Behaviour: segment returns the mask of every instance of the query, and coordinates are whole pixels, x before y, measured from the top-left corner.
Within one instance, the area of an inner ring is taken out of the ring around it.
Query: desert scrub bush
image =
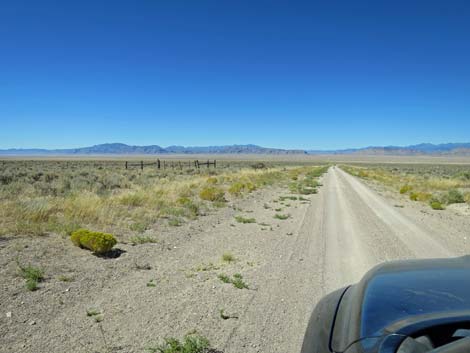
[[[411,192],[409,198],[410,196],[410,200],[415,201],[428,201],[432,198],[432,194],[424,192]]]
[[[224,274],[219,274],[218,277],[218,279],[222,281],[224,283],[230,283],[231,281],[230,277]]]
[[[225,202],[225,194],[223,190],[219,188],[215,187],[206,187],[201,190],[199,195],[202,200],[204,200],[214,202]]]
[[[228,190],[230,194],[237,196],[239,196],[244,192],[251,192],[255,190],[256,190],[256,185],[251,182],[244,182],[238,181],[231,184],[231,185]]]
[[[20,275],[24,278],[26,282],[25,281],[26,288],[30,291],[34,291],[38,289],[38,283],[42,281],[44,278],[44,272],[42,269],[30,265],[26,266],[22,266],[17,259],[17,263],[19,270]]]
[[[275,214],[274,217],[275,219],[284,220],[288,219],[290,216],[291,215],[283,214]]]
[[[464,203],[465,201],[464,196],[459,190],[455,189],[450,189],[445,197],[447,204]]]
[[[231,253],[229,252],[227,252],[222,255],[222,261],[229,263],[234,262],[236,260],[235,256]]]
[[[35,199],[23,200],[20,202],[20,206],[18,210],[19,216],[22,220],[34,222],[38,223],[41,222],[48,222],[52,216],[56,214],[57,210],[51,198],[37,198]]]
[[[103,254],[110,251],[114,245],[116,245],[117,241],[113,235],[105,233],[99,232],[90,231],[86,229],[80,229],[72,233],[71,237],[71,241],[77,246],[90,250],[96,254]]]
[[[210,343],[208,339],[202,336],[195,334],[186,335],[182,341],[175,338],[165,338],[163,343],[158,345],[154,347],[148,347],[147,351],[151,353],[205,353],[210,351]]]
[[[412,186],[408,185],[405,185],[401,187],[399,191],[401,195],[402,194],[405,194],[412,190]]]
[[[237,273],[233,275],[232,283],[235,288],[240,289],[248,289],[248,285],[243,281],[243,278],[241,274]]]
[[[135,207],[142,206],[144,205],[147,199],[147,196],[142,192],[130,192],[119,195],[117,198],[118,203],[122,205]]]
[[[246,218],[242,216],[235,216],[235,220],[239,223],[247,224],[248,223],[256,223],[256,219],[254,218]]]
[[[249,288],[247,284],[243,281],[243,278],[241,274],[237,273],[235,274],[234,274],[232,278],[224,274],[219,274],[218,277],[223,283],[231,283],[235,288],[240,289],[247,289]]]
[[[430,207],[435,210],[444,210],[444,208],[442,204],[439,200],[435,199],[431,199],[430,203]]]
[[[185,216],[186,216],[191,219],[195,219],[199,214],[199,206],[192,200],[187,197],[181,197],[177,199],[177,204],[184,208],[185,212],[184,211]]]

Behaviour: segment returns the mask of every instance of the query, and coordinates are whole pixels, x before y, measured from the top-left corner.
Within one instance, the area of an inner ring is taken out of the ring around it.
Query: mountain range
[[[269,148],[262,147],[250,144],[244,145],[211,146],[201,147],[192,147],[176,146],[162,147],[157,145],[141,146],[134,146],[121,143],[107,143],[86,147],[71,149],[8,149],[0,150],[0,155],[32,155],[36,156],[45,155],[140,155],[163,154],[306,154],[307,152],[303,150],[293,150]]]
[[[425,143],[407,146],[373,146],[360,148],[333,150],[312,150],[290,149],[267,148],[251,144],[241,145],[210,146],[202,147],[192,147],[176,146],[162,147],[157,145],[141,146],[134,146],[121,143],[106,143],[87,147],[68,149],[6,149],[0,150],[0,155],[20,156],[65,155],[141,155],[164,154],[269,154],[273,155],[302,154],[318,155],[323,154],[331,155],[335,154],[362,155],[401,155],[405,156],[422,155],[445,155],[470,156],[470,143],[457,143],[435,144]]]

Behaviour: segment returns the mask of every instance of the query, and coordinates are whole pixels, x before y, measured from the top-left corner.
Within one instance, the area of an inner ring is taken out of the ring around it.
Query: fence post
[[[141,162],[141,170],[143,170],[144,165],[142,160]]]
[[[160,161],[161,160],[157,159],[157,169],[160,169]]]
[[[214,160],[214,168],[216,168],[216,160]]]
[[[126,160],[125,164],[125,168],[127,171],[128,167],[128,163]]]

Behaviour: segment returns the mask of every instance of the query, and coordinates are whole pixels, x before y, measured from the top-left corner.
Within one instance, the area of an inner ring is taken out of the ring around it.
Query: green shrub
[[[405,194],[410,191],[412,190],[412,186],[408,185],[405,185],[401,187],[400,190],[400,194]]]
[[[237,273],[233,275],[232,283],[235,288],[240,289],[248,289],[248,285],[243,281],[243,279],[242,275]]]
[[[153,353],[205,353],[210,351],[210,343],[206,337],[195,335],[186,335],[181,343],[177,338],[165,338],[164,343],[159,345],[156,347],[151,347],[147,348],[148,352]]]
[[[433,200],[430,201],[430,205],[432,209],[437,210],[443,210],[444,208],[441,202],[438,200],[433,199]]]
[[[223,283],[230,283],[231,281],[229,277],[227,275],[223,274],[219,274],[218,277]]]
[[[243,191],[250,192],[256,190],[256,185],[251,182],[247,182],[243,183],[244,182],[236,181],[238,182],[234,182],[229,188],[228,191],[233,195],[239,196]]]
[[[446,200],[448,204],[463,203],[465,202],[464,195],[458,190],[456,189],[452,189],[448,191],[446,198]]]
[[[117,241],[113,235],[105,233],[99,232],[95,232],[84,229],[80,229],[72,233],[71,237],[71,241],[77,246],[88,249],[97,254],[102,254],[107,252],[111,250],[114,245],[116,245]]]
[[[18,266],[20,271],[20,275],[26,280],[26,288],[31,291],[34,291],[38,289],[38,283],[42,281],[44,278],[44,273],[42,269],[30,265],[26,266],[22,266],[17,260],[17,264]]]
[[[422,192],[411,192],[410,195],[410,200],[415,201],[429,201],[432,197],[432,195],[428,193]]]
[[[275,213],[274,218],[281,220],[285,220],[289,218],[290,216],[291,215],[281,214],[276,214]]]
[[[234,262],[236,259],[234,255],[228,252],[227,252],[222,255],[222,261],[230,263],[230,262]]]
[[[202,189],[199,195],[201,199],[208,201],[216,202],[225,202],[225,194],[223,190],[219,188],[213,187],[207,187],[203,189]]]
[[[247,223],[255,223],[256,221],[256,219],[252,218],[247,218],[240,216],[236,216],[235,219],[237,222],[246,224]]]

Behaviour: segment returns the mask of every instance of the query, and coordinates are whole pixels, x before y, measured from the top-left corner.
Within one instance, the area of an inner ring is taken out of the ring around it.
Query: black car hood
[[[417,260],[403,261],[385,263],[374,268],[358,283],[348,288],[343,295],[338,308],[334,324],[330,348],[335,352],[344,352],[352,345],[361,341],[380,342],[387,336],[394,336],[399,338],[410,333],[411,328],[418,329],[420,324],[431,318],[441,320],[470,318],[470,256],[450,259]]]

